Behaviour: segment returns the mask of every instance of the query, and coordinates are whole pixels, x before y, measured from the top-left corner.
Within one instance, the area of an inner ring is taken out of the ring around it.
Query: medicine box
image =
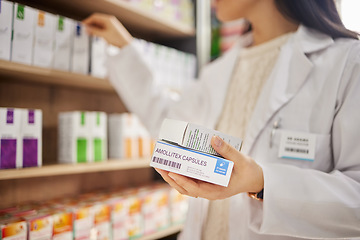
[[[22,114],[20,109],[10,108],[0,108],[0,169],[12,168],[21,167],[22,165],[22,145],[20,129],[21,123],[21,116]]]
[[[129,233],[128,226],[127,221],[128,223],[128,218],[130,202],[126,197],[122,196],[111,196],[107,202],[110,205],[112,209],[111,213],[112,235],[112,239],[115,240],[119,240],[128,239],[129,237]]]
[[[14,5],[14,13],[13,32],[12,51],[12,55],[11,60],[15,62],[26,64],[31,64],[33,57],[34,36],[36,15],[36,10],[26,6],[16,3]]]
[[[53,218],[51,214],[39,212],[33,215],[29,215],[22,217],[27,221],[28,229],[28,240],[35,240],[52,239],[53,231]]]
[[[162,141],[157,141],[151,161],[150,166],[179,174],[204,181],[227,187],[230,179],[233,167],[233,162],[217,156],[199,152]]]
[[[53,214],[53,235],[52,239],[55,240],[72,240],[73,238],[73,213],[70,211],[63,210]]]
[[[105,66],[106,52],[107,45],[106,41],[102,38],[94,36],[91,40],[92,44],[91,45],[91,75],[95,77],[101,78],[105,78],[107,74],[107,71]]]
[[[77,22],[74,31],[73,49],[71,63],[71,71],[77,73],[84,74],[88,74],[89,70],[90,54],[90,38],[88,34],[87,34],[83,25],[79,22]]]
[[[90,155],[89,161],[94,162],[99,162],[107,160],[107,114],[104,112],[87,112],[87,113],[89,117],[91,136],[90,141],[90,149],[92,149],[92,151]]]
[[[206,128],[202,126],[182,121],[170,119],[165,119],[162,124],[159,134],[159,139],[163,140],[191,149],[214,155],[220,156],[213,148],[211,145],[211,138],[214,136],[219,136],[226,142],[232,146],[237,150],[240,150],[242,142],[242,140],[238,138],[231,136],[225,134],[218,131]]]
[[[109,158],[135,158],[139,156],[139,151],[138,140],[135,115],[128,113],[124,113],[120,114],[109,114]]]
[[[96,233],[96,239],[101,240],[106,240],[111,239],[111,212],[110,205],[100,202],[96,202],[93,207],[94,217],[94,224],[93,231],[95,235]]]
[[[13,3],[5,0],[1,0],[3,1],[0,1],[0,50],[0,59],[5,60],[10,60],[11,54],[11,42],[13,23]]]
[[[88,112],[74,111],[76,112],[64,112],[59,114],[59,128],[58,135],[59,139],[58,142],[59,146],[58,157],[59,162],[64,163],[81,163],[88,162],[90,158],[91,151],[90,146],[90,117]]]
[[[21,240],[27,240],[27,225],[26,221],[16,217],[6,216],[1,218],[0,219],[0,239],[3,240],[14,240],[12,239]]]
[[[73,209],[74,218],[73,221],[73,238],[74,240],[91,239],[91,230],[93,229],[94,225],[94,216],[93,209],[91,205],[85,205],[80,203],[80,204],[74,206]]]
[[[35,29],[34,49],[33,60],[33,65],[42,67],[51,68],[53,64],[52,62],[54,51],[55,30],[55,26],[56,16],[52,14],[43,12],[44,11],[36,10]]]
[[[21,130],[22,152],[22,163],[20,167],[38,167],[42,166],[42,111],[38,109],[21,109]]]
[[[74,21],[68,18],[57,15],[55,25],[55,43],[53,59],[53,68],[56,69],[66,71],[70,71],[70,63],[72,50],[75,25]]]

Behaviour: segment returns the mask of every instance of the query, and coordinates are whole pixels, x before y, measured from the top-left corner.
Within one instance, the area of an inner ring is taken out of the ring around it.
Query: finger
[[[91,24],[95,23],[104,22],[108,17],[109,19],[109,16],[104,14],[99,13],[95,13],[91,15],[90,16],[83,20],[82,21],[83,24]]]
[[[188,195],[188,192],[174,181],[173,179],[168,176],[168,173],[170,172],[156,168],[155,169],[169,185],[175,189],[180,193],[186,195]]]
[[[215,151],[219,153],[220,155],[226,159],[233,161],[234,159],[238,159],[239,157],[240,152],[238,151],[229,144],[227,143],[222,139],[218,136],[213,136],[211,140],[211,144]]]
[[[90,35],[96,35],[94,36],[104,37],[104,30],[101,28],[89,26],[85,26],[87,27],[85,28],[87,33]]]

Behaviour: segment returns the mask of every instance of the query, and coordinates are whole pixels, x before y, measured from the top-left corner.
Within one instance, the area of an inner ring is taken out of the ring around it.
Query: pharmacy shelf
[[[0,80],[3,81],[9,80],[12,81],[18,81],[32,83],[37,83],[49,85],[65,86],[70,87],[78,87],[84,89],[89,89],[109,91],[115,91],[111,85],[108,80],[92,77],[93,76],[79,74],[51,69],[16,63],[8,61],[0,60]]]
[[[0,180],[4,180],[19,179],[27,178],[44,177],[60,175],[66,175],[87,173],[100,172],[104,172],[120,170],[124,170],[144,168],[148,168],[150,163],[149,158],[142,159],[135,159],[119,160],[111,159],[107,161],[98,163],[67,164],[58,164],[39,167],[16,169],[6,169],[0,170]]]
[[[163,238],[179,232],[183,229],[183,225],[175,225],[168,228],[157,232],[149,235],[144,236],[138,239],[139,240],[153,240]]]
[[[156,13],[145,10],[125,0],[94,0],[90,1],[86,0],[53,0],[49,1],[35,0],[16,0],[18,2],[40,9],[50,12],[67,16],[79,20],[81,20],[96,12],[108,14],[116,16],[124,25],[128,30],[136,36],[150,41],[159,40],[190,37],[195,35],[195,28],[165,18]]]

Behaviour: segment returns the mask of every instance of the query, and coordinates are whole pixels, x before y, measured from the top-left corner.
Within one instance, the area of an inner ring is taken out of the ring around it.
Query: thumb
[[[233,161],[239,157],[239,151],[238,151],[233,147],[218,136],[213,136],[211,140],[211,144],[215,151],[220,154],[223,158]]]

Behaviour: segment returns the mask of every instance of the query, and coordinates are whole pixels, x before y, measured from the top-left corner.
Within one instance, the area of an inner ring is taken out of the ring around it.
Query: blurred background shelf
[[[97,78],[87,75],[78,74],[70,72],[60,71],[52,69],[47,68],[43,68],[34,66],[21,64],[8,61],[0,60],[0,79],[2,80],[23,82],[32,83],[37,83],[51,85],[63,86],[80,88],[85,89],[90,89],[107,91],[114,92],[114,90],[108,80]]]
[[[61,0],[41,1],[43,0],[20,0],[15,2],[17,2],[50,12],[73,18],[81,21],[95,12],[104,13],[116,16],[133,35],[148,40],[160,40],[191,37],[195,35],[195,29],[187,25],[166,19],[153,12],[150,12],[133,5],[130,3],[123,0]]]
[[[122,170],[126,170],[144,168],[149,168],[150,158],[151,157],[143,159],[109,160],[104,162],[96,163],[70,164],[57,164],[39,167],[30,168],[14,169],[8,169],[0,170],[0,180],[20,179],[27,178],[44,177],[76,174],[89,173],[104,172]]]

